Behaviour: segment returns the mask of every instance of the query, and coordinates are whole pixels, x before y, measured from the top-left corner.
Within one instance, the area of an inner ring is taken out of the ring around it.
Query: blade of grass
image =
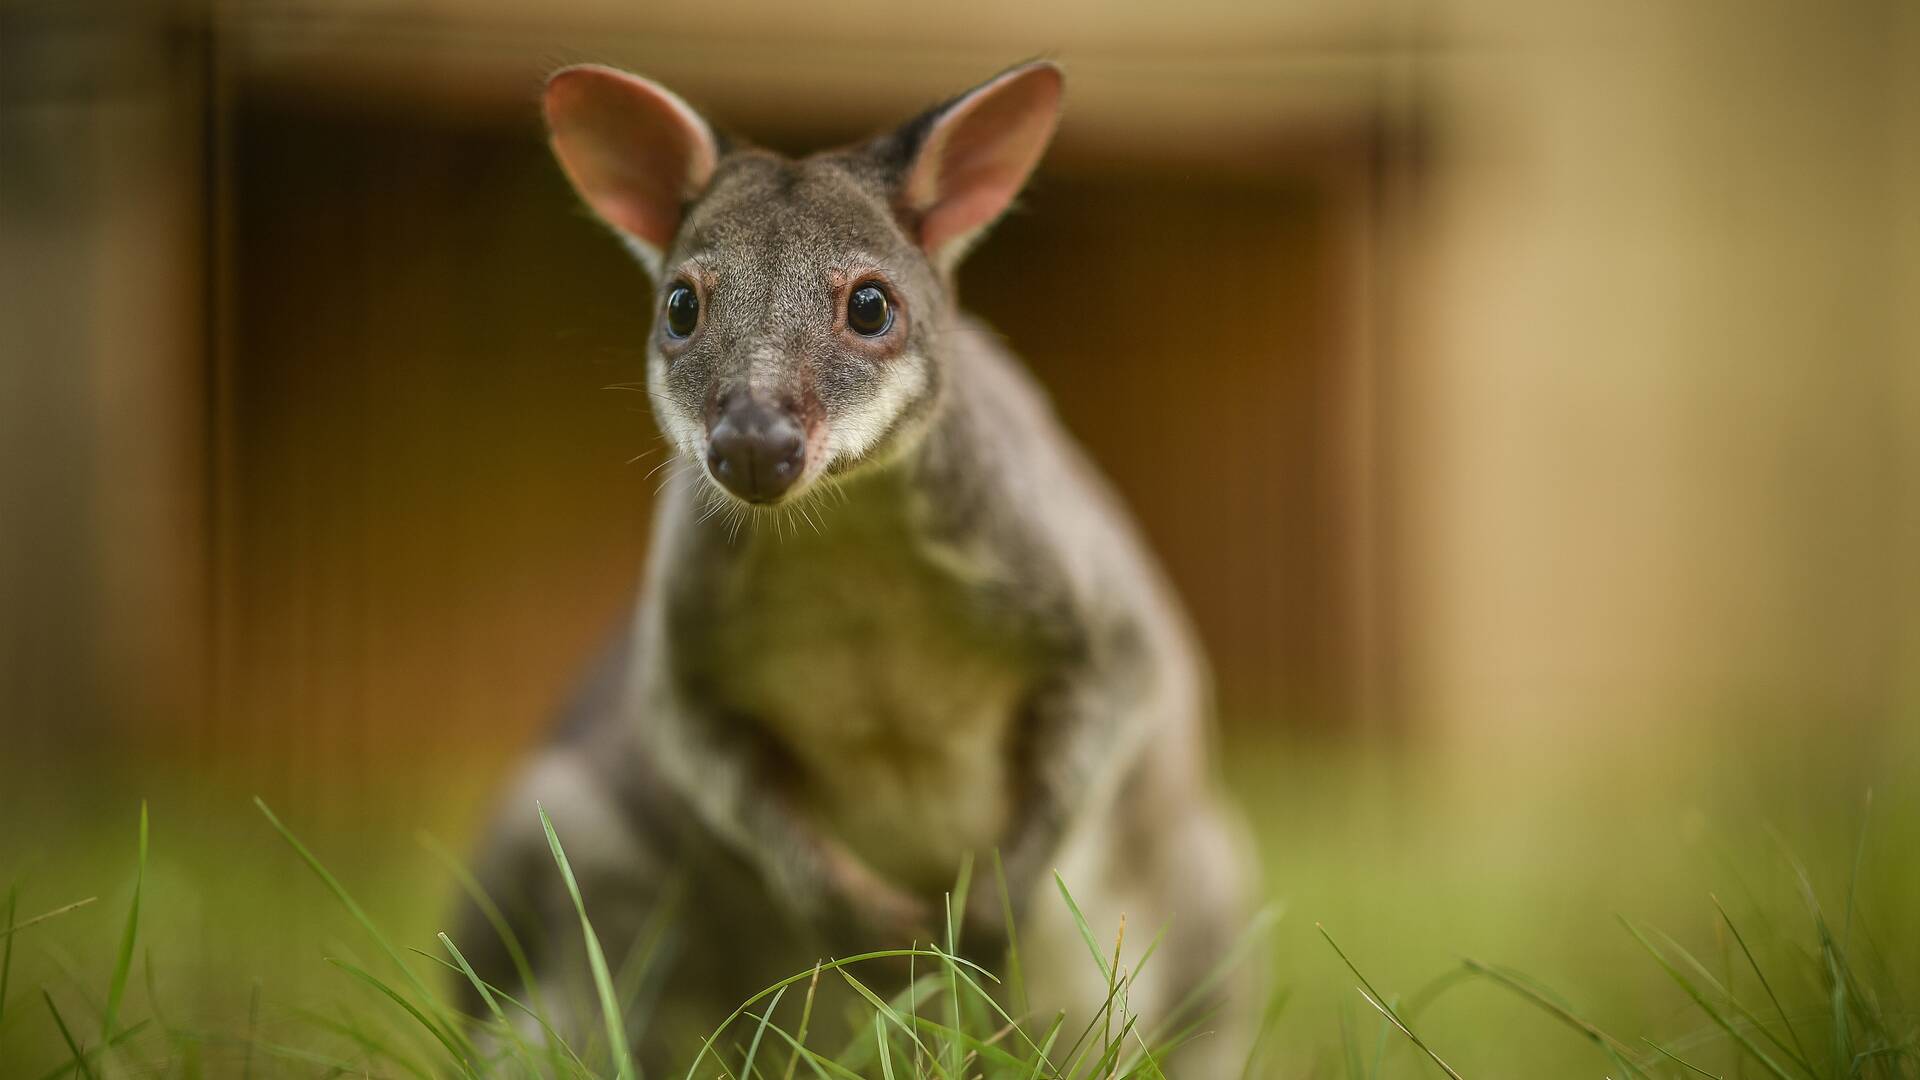
[[[1338,1020],[1347,1080],[1363,1080],[1364,1070],[1360,1048],[1354,1029],[1357,1025],[1357,1021],[1354,1017],[1354,1008],[1349,1001],[1343,1003],[1338,1014]]]
[[[1822,960],[1831,989],[1835,1044],[1835,1068],[1850,1075],[1853,1061],[1858,1058],[1852,1020],[1857,1022],[1860,1038],[1870,1046],[1899,1044],[1903,1041],[1887,1030],[1871,985],[1861,981],[1855,973],[1845,943],[1834,935],[1815,894],[1805,868],[1796,861],[1793,865],[1805,900],[1820,937]]]
[[[262,1040],[249,1042],[248,1052],[250,1060],[252,1051],[257,1049],[267,1057],[276,1060],[328,1068],[330,1076],[365,1074],[364,1068],[356,1068],[354,1064],[303,1048]]]
[[[4,1034],[6,1007],[10,976],[13,940],[10,934],[0,939],[0,1034]],[[4,925],[11,927],[17,910],[18,883],[9,883],[7,904]]]
[[[1843,1075],[1852,1052],[1846,993],[1846,980],[1839,968],[1834,949],[1823,934],[1822,951],[1829,977],[1834,1064],[1836,1075]]]
[[[821,962],[813,969],[784,978],[763,989],[738,1006],[721,1021],[706,1041],[710,1043],[717,1042],[721,1034],[748,1010],[782,987],[789,986],[810,978],[816,978],[818,970],[834,970],[872,960],[913,956],[938,959],[947,955],[936,948],[877,950]],[[686,1075],[688,1080],[693,1080],[701,1063],[708,1057],[711,1051],[703,1049],[690,1064]],[[977,964],[964,958],[950,957],[954,962],[996,981],[995,977]]]
[[[1041,1048],[1031,1037],[1020,1023],[1013,1018],[987,990],[983,987],[965,970],[955,969],[963,983],[971,989],[979,1000],[983,1003],[1019,1036],[1029,1049],[1037,1053],[1041,1052]],[[1050,1061],[1047,1066],[1052,1067]]]
[[[1380,1012],[1407,1038],[1420,1049],[1453,1080],[1463,1080],[1459,1073],[1450,1066],[1388,1008],[1365,977],[1341,949],[1322,924],[1316,922],[1316,927],[1343,962],[1360,982],[1362,995],[1374,1008]]]
[[[390,1026],[391,1034],[406,1041],[408,1052],[415,1054],[415,1060],[431,1062],[436,1072],[440,1070],[440,1058],[446,1046],[441,1038],[432,1031],[412,1023]],[[336,950],[334,955],[325,957],[329,963],[339,960],[370,971],[369,963],[342,942],[328,943]],[[383,1018],[391,1002],[387,995],[362,980],[353,980],[353,990],[364,993],[375,1001]],[[408,951],[419,957],[429,959],[441,964],[451,973],[458,974],[456,966],[422,950],[409,947]]]
[[[1840,941],[1843,949],[1850,948],[1852,926],[1860,867],[1864,857],[1873,806],[1872,791],[1870,787],[1865,794],[1861,823],[1849,876],[1846,899],[1843,915],[1843,927]]]
[[[578,1054],[560,1035],[542,1013],[528,1003],[522,1002],[497,985],[487,982],[487,989],[499,1000],[516,1008],[539,1026],[551,1044],[559,1049],[570,1062],[576,1075],[591,1078],[593,1074]],[[452,962],[422,952],[422,956],[453,971],[460,971]]]
[[[791,1080],[808,1034],[808,1030],[821,970],[821,964],[816,961],[803,1003],[802,1013],[797,1032],[797,1041],[793,1040],[794,1050],[790,1055],[786,1068],[783,1074],[783,1080]],[[775,993],[784,991],[784,986],[777,989]],[[690,1070],[689,1077],[693,1076]]]
[[[101,1042],[105,1043],[112,1035],[130,971],[137,936],[144,874],[148,857],[149,824],[147,805],[143,799],[140,810],[136,872],[132,897],[109,987],[107,999],[102,1019]]]
[[[1058,871],[1055,870],[1054,877],[1056,884],[1083,939],[1090,954],[1099,968],[1103,979],[1111,985],[1112,973],[1099,946],[1096,938]]]
[[[1384,1004],[1367,990],[1361,989],[1361,995],[1369,1004],[1378,1011],[1404,1036],[1420,1049],[1444,1072],[1454,1080],[1463,1080],[1458,1072],[1445,1062],[1393,1013],[1391,1009]]]
[[[536,1007],[545,1008],[524,947],[500,908],[466,866],[434,836],[423,831],[416,837],[422,846],[435,857],[455,880],[498,937],[529,999]]]
[[[1116,992],[1120,994],[1122,1003],[1121,1009],[1124,1014],[1125,981],[1122,975],[1121,960],[1126,925],[1124,913],[1120,918],[1116,934],[1112,960],[1107,969],[1109,985],[1109,1000],[1113,1000]],[[1110,1008],[1103,1013],[1102,1028],[1102,1042],[1103,1054],[1114,1045],[1110,1023],[1114,1011]]]
[[[1129,1016],[1124,1018],[1121,1027],[1109,1044],[1104,1047],[1100,1057],[1093,1062],[1087,1074],[1091,1077],[1111,1079],[1118,1065],[1118,1055],[1124,1047],[1127,1036],[1134,1031],[1137,1018]]]
[[[1709,897],[1714,905],[1777,1013],[1802,1062],[1810,1062],[1810,1057],[1780,1000],[1757,961],[1742,934],[1716,895],[1710,893]]]
[[[605,957],[587,914],[577,881],[551,820],[543,806],[535,804],[553,855],[579,918],[592,975],[606,1027],[610,1050],[614,1057],[617,1076],[622,1080],[632,1080],[636,1068],[627,1043],[624,1021],[617,1002]]]
[[[236,1036],[210,1035],[203,1036],[203,1041],[209,1045],[241,1047],[249,1063],[255,1048],[269,1059],[328,1068],[330,1076],[344,1075],[367,1076],[364,1067],[309,1050],[263,1040],[244,1039]]]
[[[1712,1078],[1712,1080],[1724,1080],[1719,1075],[1707,1071],[1678,1056],[1659,1044],[1650,1039],[1643,1039],[1644,1042],[1657,1052],[1696,1074]]]
[[[1368,1072],[1368,1080],[1378,1080],[1391,1027],[1384,1015],[1378,1026],[1373,1054],[1372,1063]],[[1400,1003],[1397,998],[1389,1002],[1389,1006],[1396,1006]]]
[[[341,1005],[341,1019],[337,1020],[315,1011],[297,1008],[291,1009],[290,1013],[307,1024],[342,1037],[353,1043],[370,1059],[383,1058],[419,1080],[432,1080],[431,1075],[422,1067],[396,1052],[394,1048],[366,1032]]]
[[[919,1001],[918,984],[916,977],[916,959],[910,958],[908,962],[908,982],[901,994],[897,994],[894,999],[896,1011],[899,1007],[898,1003],[904,994],[909,1022],[917,1022]],[[915,1076],[919,1075],[922,1069],[922,1063],[917,1056],[912,1066]],[[949,923],[951,923],[951,893],[947,898]],[[951,986],[953,980],[949,975],[950,988],[957,1000],[957,989]],[[918,942],[909,942],[916,946]]]
[[[1212,1006],[1197,1013],[1186,1025],[1171,1033],[1157,1037],[1153,1044],[1161,1047],[1161,1056],[1169,1055],[1172,1049],[1211,1033],[1204,1028],[1217,1017],[1224,1003],[1217,1002]],[[1136,1057],[1126,1067],[1130,1069],[1139,1067],[1143,1059]],[[1147,1045],[1146,1040],[1142,1039],[1141,1046]]]
[[[278,818],[261,798],[255,796],[254,803],[276,831],[295,851],[402,974],[424,1003],[437,1011],[445,1009],[438,998],[404,961],[400,952],[378,928],[368,914],[316,857]],[[443,1044],[464,1042],[464,1036],[454,1025],[428,1020],[425,1024]]]
[[[1264,1009],[1241,1072],[1241,1080],[1249,1080],[1256,1075],[1256,1068],[1268,1037],[1277,1028],[1279,1019],[1291,1001],[1292,988],[1286,988],[1272,995]]]
[[[1128,988],[1138,980],[1165,940],[1171,926],[1171,920],[1163,922],[1136,965],[1125,977]],[[1136,1029],[1135,1038],[1139,1046],[1138,1053],[1122,1061],[1121,1068],[1124,1073],[1130,1073],[1141,1067],[1143,1063],[1151,1062],[1157,1074],[1158,1063],[1149,1046],[1149,1040]],[[1164,1023],[1155,1029],[1156,1036],[1165,1027]],[[1122,999],[1123,1011],[1127,1008],[1123,992]]]
[[[1779,1080],[1793,1080],[1789,1073],[1725,1017],[1687,977],[1680,971],[1636,928],[1623,917],[1619,920],[1628,931],[1697,1005],[1739,1044],[1744,1051]]]
[[[1160,1022],[1151,1034],[1148,1041],[1157,1045],[1163,1041],[1162,1035],[1174,1025],[1183,1021],[1191,1011],[1201,1006],[1235,968],[1241,965],[1259,940],[1284,916],[1284,906],[1273,904],[1262,908],[1226,951]]]
[[[740,1071],[743,1080],[752,1080],[754,1073],[754,1064],[769,1022],[787,988],[783,987],[773,995],[760,1019],[750,1043]]]
[[[917,1002],[936,1000],[939,994],[944,992],[944,977],[938,973],[931,973],[911,979],[908,985],[892,997],[890,1004],[896,1012],[913,1008]],[[832,1058],[855,1071],[861,1071],[871,1059],[872,1051],[864,1017],[861,1017],[842,1051]],[[909,1012],[909,1019],[918,1022],[917,1014]]]
[[[62,1038],[72,1054],[73,1062],[78,1071],[88,1080],[96,1080],[96,1076],[81,1049],[74,1039],[69,1028],[54,1002],[49,992],[43,988],[42,995]]]
[[[1871,1004],[1870,992],[1854,976],[1844,948],[1832,932],[1805,866],[1792,853],[1783,840],[1775,834],[1790,867],[1794,870],[1802,898],[1813,920],[1820,939],[1822,974],[1827,979],[1831,1006],[1834,1068],[1838,1075],[1846,1075],[1851,1069],[1853,1039],[1849,1015],[1859,1018],[1867,1036],[1889,1044],[1895,1041],[1885,1030]]]
[[[892,1061],[893,1052],[886,1035],[886,1026],[879,1013],[875,1014],[873,1026],[883,1080],[894,1080]]]
[[[703,1052],[711,1052],[716,1065],[720,1068],[722,1077],[726,1080],[739,1080],[728,1066],[718,1052],[712,1050],[712,1043],[703,1038]]]
[[[88,897],[51,910],[18,923],[13,923],[0,931],[0,938],[10,939],[13,934],[32,926],[66,914],[96,902],[99,897]]]
[[[788,1043],[792,1049],[795,1060],[804,1060],[820,1080],[830,1080],[829,1073],[841,1080],[864,1080],[859,1075],[805,1047],[801,1042],[775,1024],[770,1029]],[[708,1047],[703,1045],[701,1057],[707,1056]]]
[[[1024,1016],[1030,1011],[1030,1005],[1027,996],[1013,908],[1007,879],[999,848],[994,848],[993,855],[995,872],[1008,944],[1006,962],[1010,997],[1016,1012]]]
[[[1787,1057],[1789,1061],[1811,1075],[1817,1074],[1808,1060],[1799,1055],[1776,1035],[1724,985],[1688,950],[1670,936],[1656,930],[1666,947],[1696,973],[1708,989],[1718,995],[1722,1001]]]
[[[1090,1036],[1098,1029],[1111,1013],[1117,999],[1118,987],[1109,984],[1108,995],[1090,1018],[1081,1034],[1065,1053],[1071,1055],[1071,1060],[1062,1075],[1068,1077],[1078,1076],[1082,1065],[1097,1043]]]
[[[1144,1080],[1166,1080],[1166,1075],[1159,1064],[1160,1060],[1171,1057],[1185,1046],[1204,1038],[1214,1037],[1216,1033],[1210,1030],[1200,1030],[1197,1026],[1183,1032],[1159,1047],[1157,1056],[1152,1054],[1136,1060],[1133,1064],[1120,1066],[1115,1074],[1116,1080],[1130,1080],[1136,1076]],[[1145,1048],[1136,1023],[1132,1032],[1137,1046]]]
[[[534,1062],[534,1056],[517,1028],[511,1023],[485,983],[477,974],[457,947],[446,933],[441,932],[437,936],[442,945],[453,958],[460,971],[474,988],[485,1006],[502,1028],[504,1037],[510,1041],[513,1053],[529,1071],[529,1075],[536,1075],[538,1070]]]
[[[883,1019],[901,1030],[919,1051],[928,1058],[928,1063],[936,1075],[944,1078],[952,1076],[927,1049],[911,1025],[890,1005],[844,967],[835,970],[875,1011],[877,1020]]]
[[[1028,1080],[1039,1080],[1043,1067],[1049,1069],[1049,1075],[1058,1075],[1052,1069],[1049,1058],[1050,1053],[1056,1042],[1065,1021],[1065,1015],[1063,1011],[1056,1015],[1037,1051]]]
[[[647,1023],[653,1013],[653,1005],[664,990],[669,964],[662,958],[673,956],[681,945],[675,931],[684,924],[681,914],[685,885],[683,876],[677,873],[665,878],[658,895],[613,974],[616,1000],[623,1003],[622,1015],[633,1020],[628,1032],[630,1042],[643,1042],[647,1035]]]
[[[1116,1066],[1116,1075],[1122,1080],[1136,1076],[1141,1076],[1150,1080],[1164,1080],[1164,1073],[1160,1066],[1159,1060],[1140,1033],[1136,1024],[1132,1032],[1137,1048],[1137,1052],[1128,1063]],[[1167,1054],[1179,1048],[1177,1044],[1163,1049]]]
[[[962,1045],[969,1055],[985,1058],[1004,1068],[1019,1068],[1023,1064],[1018,1058],[994,1045],[991,1041],[978,1038],[963,1030],[949,1028],[945,1025],[925,1017],[912,1017],[912,1021],[916,1027],[946,1039],[955,1041]]]
[[[957,953],[963,928],[955,923],[955,912],[966,912],[969,899],[973,866],[973,856],[971,851],[963,853],[953,889],[946,898],[946,905],[948,940],[948,951]]]
[[[964,913],[967,909],[973,866],[972,852],[963,855],[954,890],[946,897],[947,953],[957,956],[962,938],[962,917],[955,912]],[[962,1002],[958,989],[958,977],[953,964],[943,962],[947,968],[952,1026],[957,1031],[962,1028],[961,1008]],[[961,1051],[957,1044],[947,1039],[945,1048],[952,1054],[947,1068],[950,1076],[962,1073]]]
[[[1633,1063],[1633,1051],[1624,1043],[1573,1012],[1571,1008],[1533,980],[1512,970],[1485,964],[1471,958],[1464,958],[1462,962],[1465,969],[1473,974],[1485,977],[1521,996],[1583,1035],[1606,1053],[1624,1073],[1646,1076],[1645,1071]]]
[[[108,1049],[136,1036],[149,1026],[149,1021],[143,1020],[115,1033],[113,1037],[99,1046],[87,1049],[83,1055],[90,1060],[103,1053]],[[60,1080],[75,1070],[77,1063],[73,1061],[67,1061],[42,1074],[39,1080]]]
[[[468,1076],[478,1078],[478,1071],[458,1042],[449,1036],[405,997],[385,982],[358,966],[337,958],[328,958],[329,962],[365,983],[398,1005],[417,1023],[434,1037]]]

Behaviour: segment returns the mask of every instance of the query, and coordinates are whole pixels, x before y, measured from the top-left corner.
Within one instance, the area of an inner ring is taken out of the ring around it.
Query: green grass
[[[1828,1080],[1920,1078],[1920,818],[1911,786],[1884,787],[1878,808],[1840,771],[1817,782],[1750,764],[1711,771],[1678,759],[1631,775],[1591,766],[1559,774],[1532,761],[1503,773],[1420,766],[1299,749],[1243,762],[1276,904],[1217,970],[1258,962],[1272,983],[1253,1036],[1235,1051],[1244,1076],[1740,1078]],[[318,821],[313,831],[261,804],[256,815],[234,803],[218,837],[189,840],[141,805],[115,829],[68,822],[66,857],[0,865],[0,1077],[144,1076],[632,1077],[638,1073],[625,1039],[644,974],[609,962],[567,861],[564,840],[541,815],[591,963],[590,1035],[571,1046],[548,1023],[542,996],[513,996],[480,980],[458,943],[432,925],[454,892],[478,888],[446,846]],[[1137,1016],[1129,1008],[1128,981],[1155,958],[1157,942],[1132,973],[1118,965],[1117,928],[1088,925],[1063,880],[1056,898],[1079,924],[1087,976],[1106,988],[1106,1007],[1092,1017],[1028,1014],[1017,931],[1004,963],[984,968],[959,957],[959,928],[950,917],[943,940],[820,962],[743,1001],[673,1076],[916,1080],[1159,1077],[1173,1047],[1208,1034],[1207,1015]],[[948,911],[975,888],[1005,889],[995,862],[960,874]],[[93,892],[59,894],[48,884],[115,864]],[[459,985],[477,992],[481,1016],[460,1016],[453,1004]]]

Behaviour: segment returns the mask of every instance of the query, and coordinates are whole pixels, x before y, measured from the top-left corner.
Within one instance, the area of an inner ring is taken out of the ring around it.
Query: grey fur
[[[648,937],[648,916],[678,898],[655,978],[661,1007],[642,1044],[655,1062],[681,1054],[746,995],[825,956],[929,940],[963,856],[979,860],[964,940],[986,961],[1004,944],[990,854],[1003,854],[1037,1013],[1096,1008],[1106,990],[1053,889],[1057,867],[1096,928],[1110,933],[1124,913],[1131,959],[1170,918],[1169,937],[1129,997],[1149,1023],[1194,985],[1240,927],[1250,865],[1237,823],[1215,796],[1207,747],[1211,705],[1203,662],[1180,606],[1110,488],[1058,425],[1042,392],[988,331],[956,310],[950,269],[922,253],[898,204],[898,184],[939,109],[865,145],[796,160],[730,146],[663,257],[655,304],[677,280],[700,280],[703,326],[683,345],[656,328],[648,363],[657,417],[682,458],[659,506],[642,599],[631,628],[568,722],[508,799],[482,851],[481,878],[531,941],[542,979],[578,975],[577,933],[532,811],[536,797],[549,806],[611,956]],[[719,399],[742,392],[807,413],[821,452],[794,498],[768,509],[735,502],[701,470],[704,432]],[[878,360],[835,329],[835,281],[881,271],[908,320],[892,354]],[[470,916],[462,934],[495,982],[513,982],[491,929]],[[1243,1001],[1230,1001],[1221,1024],[1231,1029]],[[1230,1035],[1203,1044],[1231,1057]],[[1189,1051],[1192,1076],[1214,1074]]]

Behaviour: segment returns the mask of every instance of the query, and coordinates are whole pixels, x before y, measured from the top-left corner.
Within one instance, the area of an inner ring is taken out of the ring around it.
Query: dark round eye
[[[692,288],[684,284],[675,286],[668,294],[665,307],[666,324],[669,335],[675,338],[687,338],[697,326],[701,304]]]
[[[849,327],[859,334],[871,337],[880,335],[890,327],[892,320],[892,310],[886,294],[877,286],[869,284],[855,289],[849,297],[847,307],[847,319]]]

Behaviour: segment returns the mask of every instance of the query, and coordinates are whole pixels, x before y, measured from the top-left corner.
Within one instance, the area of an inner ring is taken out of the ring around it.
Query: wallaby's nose
[[[786,410],[748,398],[729,405],[709,433],[707,463],[711,475],[734,494],[751,502],[770,502],[789,490],[804,470],[805,436],[799,421]]]

